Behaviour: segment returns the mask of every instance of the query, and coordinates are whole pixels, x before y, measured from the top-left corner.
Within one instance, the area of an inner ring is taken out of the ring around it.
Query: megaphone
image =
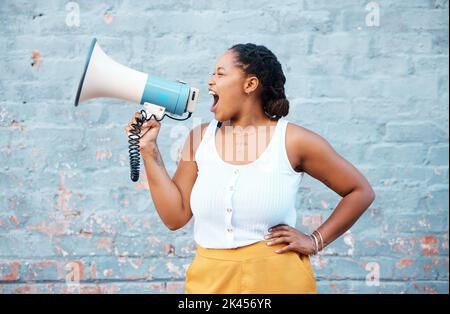
[[[192,115],[199,100],[199,89],[189,86],[181,80],[171,81],[129,68],[115,61],[104,52],[98,43],[96,38],[93,38],[88,53],[82,76],[79,83],[74,104],[76,106],[87,100],[101,97],[123,99],[143,105],[140,117],[136,118],[136,124],[132,124],[133,128],[130,132],[129,139],[130,166],[131,170],[131,180],[136,182],[139,177],[140,156],[139,151],[140,128],[145,121],[155,117],[159,122],[165,116],[175,120],[186,120]],[[167,115],[167,112],[180,116],[188,111],[188,116],[183,119]]]
[[[102,49],[95,38],[91,42],[83,73],[78,88],[74,105],[77,106],[81,102],[91,99],[101,97],[123,99],[144,105],[148,116],[154,114],[158,119],[162,119],[165,111],[178,115],[181,115],[186,112],[193,113],[199,98],[199,89],[187,86],[186,83],[180,80],[174,81],[167,80],[138,71],[125,66],[115,61],[106,54]]]

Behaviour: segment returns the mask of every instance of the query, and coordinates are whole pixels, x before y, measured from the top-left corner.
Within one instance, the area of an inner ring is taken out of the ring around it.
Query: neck
[[[256,126],[254,127],[263,126],[269,126],[277,123],[277,121],[268,117],[263,110],[262,104],[258,103],[254,103],[250,105],[243,106],[243,110],[238,114],[230,118],[225,124],[234,127],[240,127],[245,128],[251,126]]]

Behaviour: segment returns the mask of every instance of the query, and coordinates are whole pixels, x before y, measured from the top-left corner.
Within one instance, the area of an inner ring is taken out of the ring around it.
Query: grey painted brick
[[[437,32],[433,34],[432,43],[432,52],[438,54],[447,54],[448,56],[449,50],[449,49],[448,28],[446,32]]]
[[[312,48],[313,53],[320,55],[325,55],[329,54],[334,55],[336,54],[341,55],[362,55],[366,54],[369,50],[369,44],[370,40],[367,36],[359,35],[351,35],[342,31],[341,33],[335,33],[324,35],[317,35],[314,37],[313,50]]]
[[[449,194],[448,189],[449,191],[448,185],[442,184],[435,184],[428,187],[427,202],[426,202],[428,210],[437,210],[441,211],[448,210],[449,208]]]
[[[382,164],[386,163],[405,164],[405,165],[412,164],[422,164],[426,157],[426,152],[425,148],[423,144],[404,144],[398,145],[386,143],[381,144],[375,144],[368,147],[366,158],[367,158],[373,162],[375,161]]]
[[[330,3],[329,1],[323,0],[305,0],[304,2],[303,0],[304,6],[304,7],[311,10],[326,9],[330,9],[339,10],[345,8],[357,6],[362,6],[362,7],[366,4],[364,1],[358,0],[345,0],[341,1],[338,3]]]
[[[287,63],[286,70],[289,74],[293,69],[295,73],[299,73],[305,75],[317,76],[326,75],[342,75],[347,74],[347,70],[348,58],[343,56],[330,56],[325,59],[321,58],[316,55],[307,55],[298,58],[294,58],[290,59]]]
[[[447,137],[444,130],[443,130],[433,123],[427,122],[390,122],[386,124],[386,133],[384,139],[387,142],[415,142],[436,143],[445,141]]]
[[[286,33],[311,31],[314,32],[327,32],[332,30],[333,26],[333,22],[332,17],[329,11],[322,10],[306,11],[302,11],[298,12],[292,10],[292,8],[290,8],[281,12],[280,13],[280,32]]]
[[[416,74],[436,73],[440,73],[444,74],[447,70],[448,66],[448,60],[449,62],[448,56],[418,56],[414,58],[414,70]]]
[[[427,160],[431,165],[440,165],[444,166],[449,164],[449,149],[448,145],[443,145],[433,146],[429,148]]]
[[[192,1],[162,0],[136,2],[123,0],[94,4],[80,1],[80,27],[68,27],[65,22],[67,1],[52,0],[44,1],[0,1],[0,293],[183,293],[186,270],[194,258],[193,219],[181,229],[173,232],[164,226],[153,204],[142,163],[139,183],[132,183],[129,178],[128,142],[123,128],[141,106],[120,100],[99,99],[72,106],[91,38],[95,36],[105,51],[115,60],[134,69],[170,79],[181,79],[200,88],[202,97],[192,120],[178,122],[165,118],[157,141],[168,173],[172,175],[177,170],[173,154],[194,126],[212,120],[207,83],[218,57],[234,44],[250,42],[265,45],[277,55],[286,76],[286,92],[291,106],[287,120],[316,132],[330,142],[336,151],[364,174],[375,190],[376,199],[349,231],[327,247],[320,256],[311,258],[320,293],[448,293],[448,0],[384,0],[380,2],[380,27],[368,27],[365,22],[367,0],[327,1],[323,0],[243,1]],[[310,175],[306,175],[296,194],[297,230],[312,232],[314,221],[325,221],[342,198]],[[78,287],[66,284],[67,265],[79,265],[83,277]],[[379,285],[371,286],[366,280],[368,262],[379,263],[381,279]],[[41,66],[31,66],[33,50],[41,54]]]
[[[379,33],[374,36],[374,40],[372,48],[374,54],[381,54],[385,55],[394,54],[407,53],[412,54],[425,53],[429,53],[432,51],[433,43],[433,35],[429,33],[404,32],[400,32],[392,34],[388,34],[383,32],[384,33]]]
[[[349,71],[351,74],[359,77],[376,76],[387,76],[391,77],[396,76],[404,76],[410,74],[410,62],[403,57],[387,57],[369,58],[360,56],[356,56],[351,59],[351,68]]]

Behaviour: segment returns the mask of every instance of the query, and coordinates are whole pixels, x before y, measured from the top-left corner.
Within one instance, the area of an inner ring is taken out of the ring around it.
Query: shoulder
[[[321,136],[315,132],[304,127],[288,121],[287,124],[286,130],[287,136],[291,138],[291,140],[300,143],[304,143],[304,141],[314,140],[318,140],[322,137]]]
[[[303,171],[302,162],[309,156],[314,155],[318,151],[330,147],[329,143],[320,135],[317,133],[304,127],[288,121],[286,128],[286,146],[289,158],[289,159],[293,160],[293,163],[299,171]]]

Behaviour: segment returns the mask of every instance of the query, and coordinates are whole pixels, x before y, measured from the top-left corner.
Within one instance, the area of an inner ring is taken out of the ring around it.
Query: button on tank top
[[[296,220],[296,211],[295,207],[297,192],[305,172],[297,172],[292,168],[287,155],[285,142],[286,130],[288,121],[283,117],[278,120],[272,136],[269,135],[270,141],[257,159],[247,164],[235,165],[222,159],[216,147],[216,133],[218,129],[218,122],[215,118],[210,122],[195,154],[198,170],[198,176],[191,192],[190,204],[194,220],[194,239],[196,243],[205,248],[236,248],[264,240],[264,236],[268,233],[268,228],[280,224],[286,224],[295,228]]]

